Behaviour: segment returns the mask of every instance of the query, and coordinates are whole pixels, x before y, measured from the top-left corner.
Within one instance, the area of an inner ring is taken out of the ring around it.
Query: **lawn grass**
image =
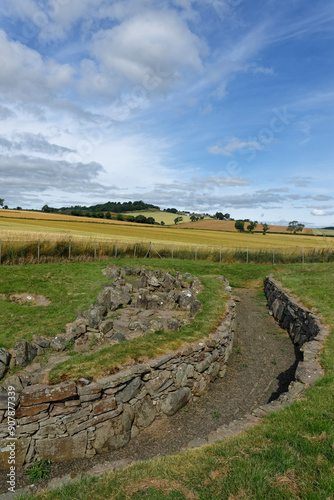
[[[145,498],[151,500],[170,499],[213,499],[240,500],[287,499],[328,500],[334,497],[334,338],[332,330],[321,358],[326,374],[314,387],[308,389],[304,397],[278,413],[267,416],[261,424],[240,435],[216,444],[135,465],[125,470],[116,471],[101,477],[85,477],[79,482],[39,495],[20,497],[50,500],[80,499],[137,500]],[[334,290],[333,286],[334,264],[317,264],[319,265],[291,266],[276,268],[273,276],[287,286],[307,304],[315,306],[328,324],[334,327]],[[257,285],[269,269],[264,266],[218,266],[206,263],[188,264],[194,274],[208,273],[208,264],[212,275],[218,270],[228,278],[233,286]]]

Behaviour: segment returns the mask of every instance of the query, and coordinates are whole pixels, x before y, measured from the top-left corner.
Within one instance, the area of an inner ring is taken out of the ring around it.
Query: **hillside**
[[[178,225],[180,228],[191,229],[207,230],[226,231],[231,231],[236,232],[235,225],[235,221],[220,220],[214,219],[206,219],[187,223],[182,223]],[[270,230],[269,228],[268,233],[287,233],[287,226],[270,225]],[[309,228],[304,228],[302,234],[313,234],[313,230]],[[255,232],[262,232],[262,224],[258,224],[256,228]],[[245,228],[246,228],[248,223],[246,221]]]

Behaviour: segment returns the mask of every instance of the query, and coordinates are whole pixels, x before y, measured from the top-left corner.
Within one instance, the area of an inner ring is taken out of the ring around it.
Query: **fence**
[[[237,248],[218,246],[182,244],[140,241],[127,242],[114,240],[81,239],[71,238],[26,241],[18,240],[0,240],[0,265],[39,263],[62,261],[101,260],[123,257],[142,258],[163,258],[197,260],[203,260],[223,263],[272,264],[334,262],[334,247],[305,248],[301,247],[287,248],[259,249],[251,247],[241,247]]]

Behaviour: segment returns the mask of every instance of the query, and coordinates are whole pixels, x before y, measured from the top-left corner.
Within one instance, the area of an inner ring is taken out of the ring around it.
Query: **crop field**
[[[238,248],[245,247],[260,249],[273,248],[293,248],[297,247],[314,248],[334,247],[332,238],[317,237],[306,234],[297,235],[285,234],[271,234],[263,235],[259,233],[252,234],[227,231],[218,231],[185,229],[181,226],[165,227],[115,221],[100,222],[93,219],[84,220],[74,217],[67,219],[58,219],[50,220],[45,218],[23,219],[15,217],[7,218],[0,217],[0,240],[19,240],[23,241],[41,239],[45,239],[52,235],[61,237],[66,236],[75,236],[83,238],[119,240],[125,242],[153,241],[160,244],[167,243],[171,244],[217,246]],[[221,221],[204,221],[204,223],[217,222]]]
[[[324,229],[313,229],[313,234],[319,236],[327,236],[334,237],[334,230]]]

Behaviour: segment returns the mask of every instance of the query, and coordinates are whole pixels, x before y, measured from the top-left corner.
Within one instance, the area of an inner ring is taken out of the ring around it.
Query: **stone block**
[[[142,386],[143,383],[140,377],[136,377],[128,383],[126,387],[121,391],[116,394],[116,399],[117,403],[121,403],[122,402],[124,403],[129,401],[136,396],[136,395],[140,390]]]
[[[93,414],[96,415],[110,411],[115,409],[116,407],[116,399],[113,397],[108,397],[110,398],[105,398],[97,402],[93,403]]]
[[[77,390],[76,386],[74,382],[69,382],[52,386],[48,385],[38,384],[24,388],[20,396],[20,400],[21,406],[30,406],[50,402],[61,401],[66,399],[73,398],[77,395]]]
[[[54,439],[42,439],[36,441],[35,450],[39,459],[49,459],[53,462],[59,462],[79,458],[83,458],[85,455],[87,443],[87,430],[80,433],[73,436],[63,437],[64,438],[58,437]]]
[[[16,364],[21,366],[25,366],[36,357],[37,351],[36,347],[34,346],[30,343],[25,340],[18,340],[14,346],[13,351],[15,355],[16,360]]]
[[[145,428],[149,426],[154,420],[156,415],[156,410],[154,405],[150,396],[146,396],[144,399],[139,402],[134,406],[135,416],[134,425],[140,428]]]
[[[95,440],[91,442],[97,453],[105,453],[125,446],[129,441],[131,437],[131,429],[134,417],[134,411],[132,407],[127,407],[121,415],[115,418],[99,424],[95,432]]]
[[[26,455],[31,441],[31,437],[25,437],[18,440],[14,441],[10,439],[2,439],[0,446],[0,470],[4,471],[9,469],[10,465],[8,462],[9,459],[14,457],[15,453],[15,466],[18,467],[23,465],[25,460]]]
[[[187,404],[191,396],[191,391],[188,387],[183,387],[174,392],[170,393],[167,398],[162,401],[161,408],[162,412],[169,416],[174,415],[176,412]]]

